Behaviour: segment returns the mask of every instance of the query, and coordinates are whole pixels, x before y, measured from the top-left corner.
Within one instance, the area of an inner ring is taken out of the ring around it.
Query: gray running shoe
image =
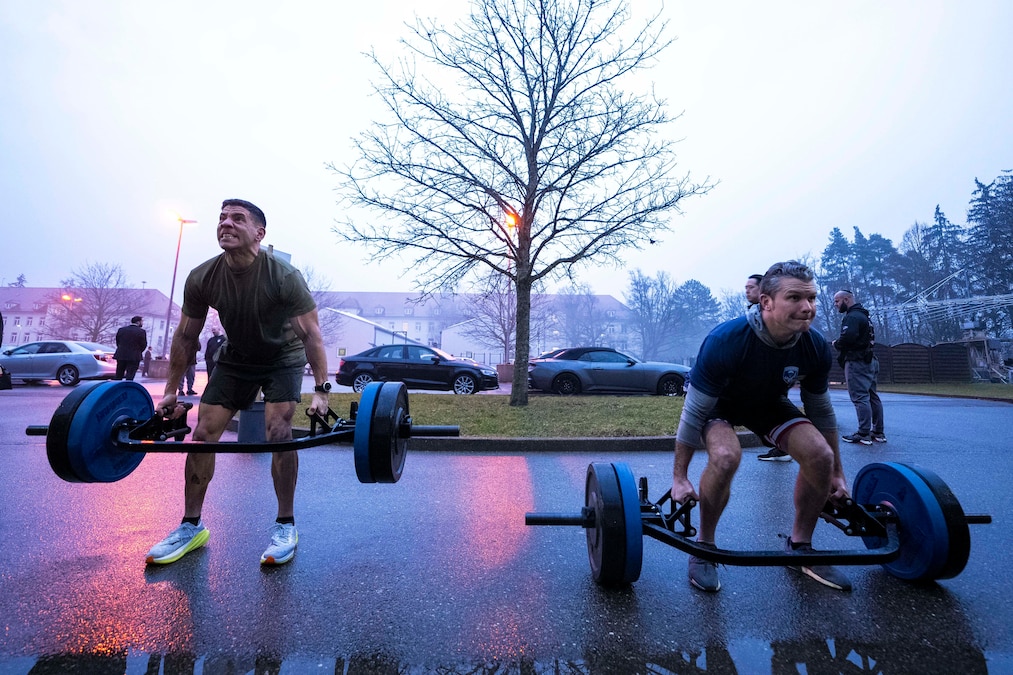
[[[721,586],[718,576],[717,569],[717,563],[711,562],[695,556],[690,556],[688,567],[689,582],[695,587],[703,591],[710,592],[716,592],[720,590]],[[714,543],[696,542],[701,546],[713,549],[717,549]]]
[[[850,580],[833,566],[823,565],[806,566],[798,565],[787,568],[800,572],[824,585],[836,590],[847,591],[853,590]],[[793,548],[789,537],[786,541],[786,552],[805,553],[814,551],[810,543],[800,544],[797,548]]]
[[[872,441],[880,443],[887,443],[887,438],[883,432],[877,432],[873,431],[871,435]]]
[[[183,523],[173,531],[164,539],[151,548],[146,557],[146,564],[167,564],[177,561],[187,553],[205,545],[209,538],[209,531],[200,521],[197,525]]]
[[[298,533],[294,524],[284,524],[275,522],[271,527],[271,544],[262,555],[260,561],[262,565],[280,565],[289,562],[294,556],[298,540]]]

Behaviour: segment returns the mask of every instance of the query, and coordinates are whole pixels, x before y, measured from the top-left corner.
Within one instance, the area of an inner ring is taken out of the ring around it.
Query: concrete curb
[[[624,437],[532,438],[456,437],[420,437],[411,439],[411,450],[425,452],[537,453],[541,452],[564,453],[600,453],[604,451],[619,453],[634,452],[674,452],[675,442],[674,436],[654,436],[650,437]],[[739,432],[738,435],[743,448],[761,447],[762,443],[756,435],[750,432]]]

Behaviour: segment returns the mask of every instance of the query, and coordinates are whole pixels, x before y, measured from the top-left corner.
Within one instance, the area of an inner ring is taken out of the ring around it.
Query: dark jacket
[[[841,352],[837,360],[841,363],[848,361],[862,361],[870,364],[874,356],[873,349],[875,342],[874,328],[870,320],[868,311],[857,302],[849,308],[842,321],[840,337],[835,341],[834,346]]]
[[[114,358],[119,361],[140,362],[143,357],[143,353],[147,346],[147,342],[146,333],[142,327],[137,325],[132,324],[123,327],[118,330],[115,337],[116,347]]]

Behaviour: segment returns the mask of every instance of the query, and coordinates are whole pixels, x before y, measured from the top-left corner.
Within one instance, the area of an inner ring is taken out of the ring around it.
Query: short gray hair
[[[767,270],[760,283],[760,293],[773,297],[780,288],[783,278],[793,278],[805,282],[812,282],[814,278],[814,273],[809,267],[795,260],[775,263]]]

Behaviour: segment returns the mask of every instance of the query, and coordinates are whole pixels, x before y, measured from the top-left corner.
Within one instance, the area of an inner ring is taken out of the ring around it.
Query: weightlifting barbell
[[[697,534],[690,520],[695,502],[673,503],[668,493],[655,503],[648,498],[647,478],[640,478],[639,488],[629,467],[622,463],[593,463],[588,466],[585,484],[585,504],[580,514],[526,513],[525,525],[566,525],[586,528],[588,558],[594,581],[603,586],[629,585],[641,577],[644,535],[711,562],[754,567],[799,565],[802,558],[809,564],[844,565],[881,565],[891,575],[914,582],[951,578],[963,571],[970,554],[969,524],[991,523],[991,515],[966,515],[953,493],[934,472],[899,463],[870,463],[856,474],[850,501],[840,507],[828,503],[820,517],[849,536],[860,536],[867,549],[814,551],[810,553],[790,553],[783,551],[739,551],[702,546],[692,538]],[[670,502],[668,512],[664,511],[665,502]]]
[[[334,443],[352,443],[354,450],[354,462],[357,478],[364,483],[393,483],[399,480],[404,466],[408,439],[413,436],[458,436],[459,426],[414,426],[409,413],[408,397],[404,384],[395,382],[372,383],[364,389],[358,404],[352,402],[350,420],[343,420],[330,410],[323,416],[311,415],[309,435],[282,442],[181,442],[190,431],[184,415],[172,421],[155,412],[151,397],[144,387],[132,381],[116,381],[81,386],[66,396],[54,413],[48,426],[28,426],[27,435],[45,435],[49,462],[56,475],[69,482],[114,482],[126,477],[138,466],[148,452],[256,453],[298,450]]]

